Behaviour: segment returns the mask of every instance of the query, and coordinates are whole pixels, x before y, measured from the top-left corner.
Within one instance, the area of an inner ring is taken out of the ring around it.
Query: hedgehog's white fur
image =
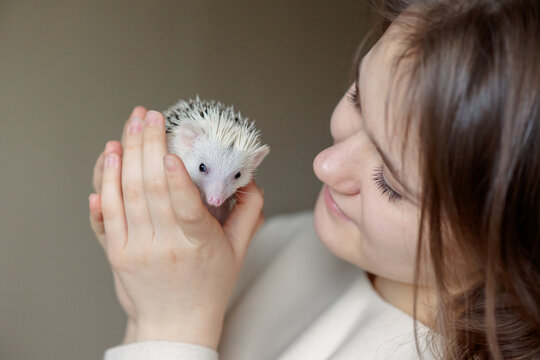
[[[227,107],[220,102],[202,100],[197,96],[195,100],[180,100],[164,112],[169,151],[181,157],[191,177],[200,190],[203,198],[213,192],[222,194],[226,199],[233,200],[233,195],[238,187],[244,186],[251,181],[255,169],[269,152],[269,146],[260,144],[260,132],[254,127],[254,122],[242,117],[240,112],[235,112],[233,106]],[[199,170],[199,164],[208,162],[212,168],[206,173],[202,174]],[[240,178],[232,178],[237,171],[242,173]],[[235,201],[228,201],[228,207],[232,207]],[[209,207],[211,211],[216,210]]]

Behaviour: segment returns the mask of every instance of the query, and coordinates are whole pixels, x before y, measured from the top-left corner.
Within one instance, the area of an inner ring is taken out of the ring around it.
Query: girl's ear
[[[268,155],[270,151],[270,147],[267,145],[263,145],[265,146],[260,147],[255,154],[254,159],[253,167],[255,168],[259,166],[263,159]]]
[[[180,140],[183,146],[187,148],[191,149],[196,138],[202,134],[202,129],[194,124],[189,122],[185,122],[180,125],[177,132]]]

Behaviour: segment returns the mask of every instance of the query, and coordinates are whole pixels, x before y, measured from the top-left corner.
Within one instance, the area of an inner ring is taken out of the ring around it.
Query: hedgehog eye
[[[201,172],[205,172],[205,173],[207,172],[207,168],[205,164],[203,163],[201,163],[199,167],[199,169]]]
[[[241,174],[240,172],[239,172],[235,174],[234,178],[236,179],[240,178]]]

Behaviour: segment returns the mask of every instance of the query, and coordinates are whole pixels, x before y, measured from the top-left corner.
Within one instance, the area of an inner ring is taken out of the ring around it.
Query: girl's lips
[[[345,220],[350,221],[352,220],[344,214],[339,207],[335,202],[331,194],[327,185],[325,185],[324,188],[324,196],[326,204],[329,210],[334,214]]]

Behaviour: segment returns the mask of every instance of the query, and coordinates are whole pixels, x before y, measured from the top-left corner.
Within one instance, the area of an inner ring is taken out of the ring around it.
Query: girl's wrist
[[[177,326],[169,327],[164,324],[155,325],[149,324],[138,324],[134,336],[134,341],[138,342],[145,341],[167,341],[187,343],[203,346],[217,351],[217,348],[219,344],[223,323],[220,322],[213,325],[205,326],[198,324],[195,326],[190,326],[185,324],[180,328]]]

